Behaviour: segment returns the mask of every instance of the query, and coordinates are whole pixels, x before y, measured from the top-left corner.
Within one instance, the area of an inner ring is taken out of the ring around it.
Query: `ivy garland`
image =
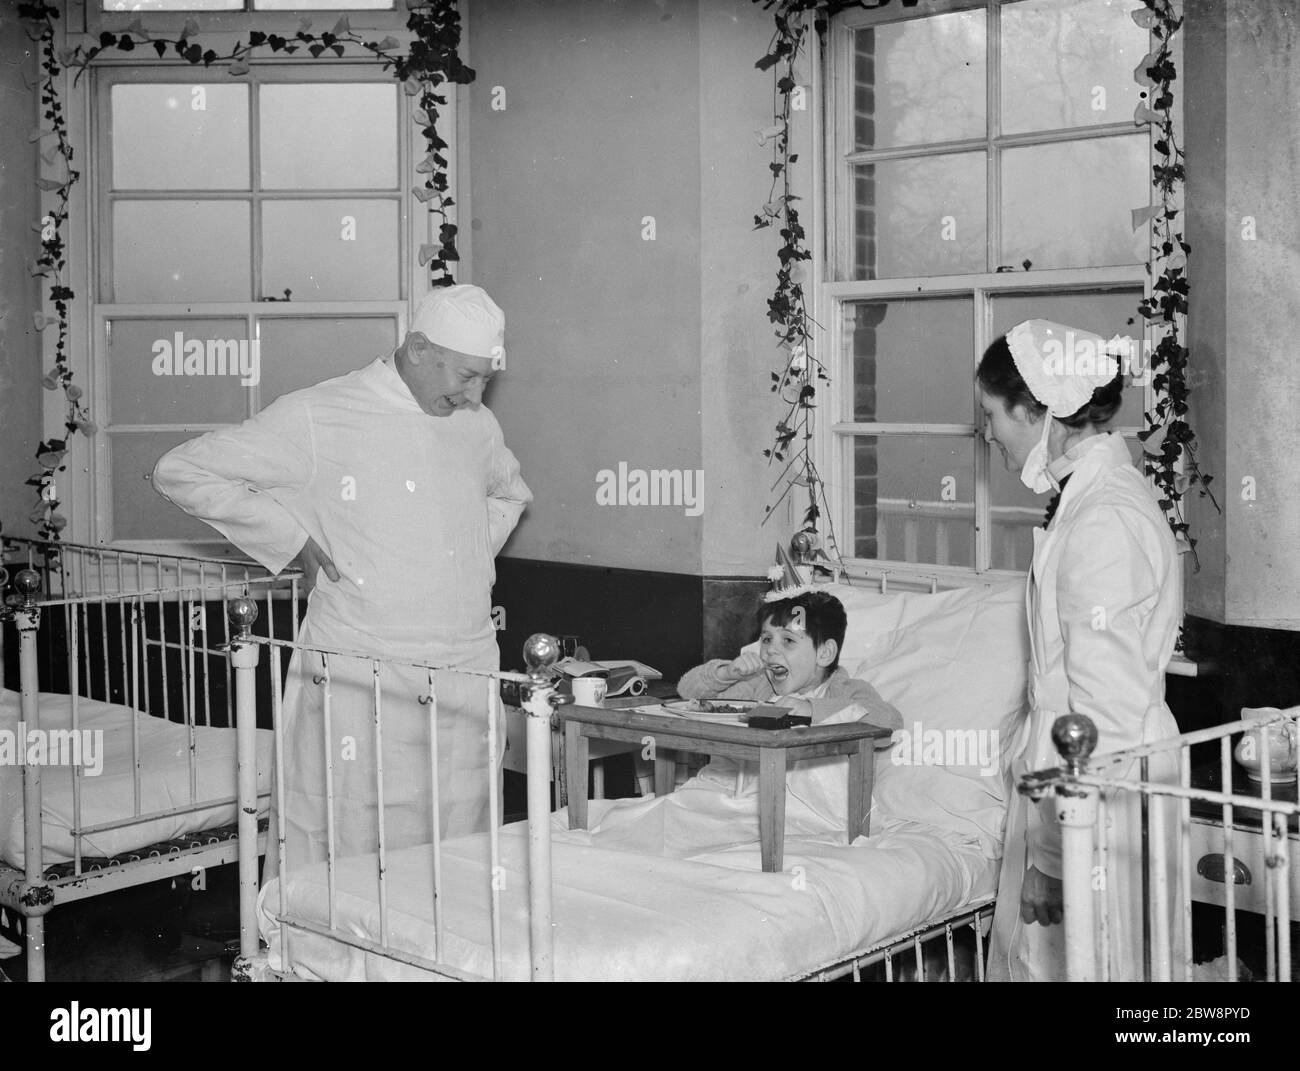
[[[849,5],[821,0],[754,0],[767,10],[776,5],[776,28],[766,55],[755,64],[761,70],[774,70],[773,126],[758,132],[761,143],[772,142],[771,183],[768,200],[754,217],[755,230],[777,225],[781,242],[776,290],[768,302],[768,320],[774,324],[783,356],[781,369],[771,372],[771,391],[778,394],[785,407],[772,446],[762,452],[770,463],[785,463],[771,490],[782,488],[776,502],[766,507],[764,524],[795,487],[807,487],[809,503],[803,514],[804,530],[815,536],[825,507],[827,530],[823,553],[837,563],[840,559],[823,482],[812,456],[818,384],[830,382],[824,364],[813,354],[812,335],[815,324],[808,312],[804,287],[807,277],[806,263],[812,258],[795,203],[799,198],[792,192],[791,167],[799,157],[790,151],[790,124],[794,93],[802,92],[795,77],[795,62],[803,48],[810,27],[804,13],[816,11],[814,26],[819,37],[823,34],[828,16]]]
[[[1176,537],[1185,541],[1199,572],[1196,542],[1183,515],[1182,499],[1187,490],[1199,483],[1199,493],[1222,511],[1209,486],[1214,476],[1202,473],[1196,457],[1196,436],[1186,419],[1190,389],[1186,377],[1189,352],[1183,341],[1188,307],[1187,258],[1191,248],[1180,229],[1175,230],[1180,190],[1186,179],[1184,152],[1177,142],[1172,116],[1174,100],[1172,85],[1177,76],[1170,43],[1183,24],[1170,0],[1142,0],[1144,9],[1132,12],[1136,23],[1151,32],[1159,44],[1138,66],[1133,77],[1147,88],[1135,113],[1135,122],[1153,124],[1159,135],[1152,146],[1161,159],[1152,167],[1154,184],[1160,193],[1160,204],[1134,211],[1134,225],[1151,220],[1153,263],[1160,269],[1152,285],[1152,296],[1139,304],[1139,312],[1147,321],[1160,323],[1164,329],[1151,358],[1152,385],[1159,398],[1153,410],[1144,414],[1148,427],[1137,435],[1143,443],[1163,431],[1158,454],[1144,450],[1144,469],[1161,493],[1160,504]]]
[[[1135,81],[1147,88],[1134,116],[1135,124],[1155,124],[1159,135],[1153,146],[1160,159],[1151,169],[1161,203],[1133,211],[1134,227],[1152,221],[1152,259],[1147,272],[1158,266],[1150,299],[1144,298],[1137,311],[1144,319],[1164,325],[1150,362],[1158,402],[1144,417],[1148,426],[1138,436],[1143,443],[1163,431],[1158,453],[1144,450],[1144,469],[1161,493],[1160,505],[1176,538],[1187,545],[1199,570],[1194,540],[1182,512],[1182,497],[1193,484],[1220,510],[1209,487],[1214,477],[1202,473],[1196,458],[1196,437],[1187,420],[1189,388],[1186,377],[1188,350],[1183,343],[1188,293],[1186,266],[1190,246],[1174,228],[1180,191],[1186,177],[1183,152],[1174,137],[1172,84],[1177,77],[1170,42],[1183,24],[1171,0],[1140,0],[1143,7],[1133,12],[1135,23],[1151,32],[1159,43],[1134,72]],[[756,229],[778,225],[781,239],[776,289],[767,306],[785,357],[779,371],[771,372],[771,388],[786,404],[772,443],[762,456],[785,465],[772,489],[782,488],[776,502],[766,508],[766,518],[797,486],[807,487],[810,501],[803,520],[814,535],[827,502],[825,488],[811,455],[818,384],[830,382],[824,366],[812,353],[812,322],[805,303],[806,262],[812,259],[791,193],[790,167],[798,158],[790,149],[790,116],[797,87],[793,64],[805,46],[810,20],[818,39],[823,41],[830,17],[848,8],[883,6],[861,0],[753,0],[769,10],[775,7],[775,30],[766,54],[755,63],[759,70],[774,70],[774,126],[759,132],[762,141],[773,143],[772,186],[768,201],[754,218]],[[827,549],[839,559],[832,528],[827,534]]]
[[[96,45],[56,50],[58,6],[42,0],[18,3],[18,16],[32,26],[41,54],[40,92],[44,124],[29,139],[38,142],[53,136],[56,145],[44,157],[49,164],[61,156],[67,169],[64,180],[38,179],[40,188],[57,196],[57,204],[41,221],[41,255],[27,265],[34,276],[51,279],[49,295],[57,316],[52,322],[38,312],[34,323],[39,331],[58,323],[54,367],[42,380],[46,390],[62,389],[66,400],[65,436],[41,442],[36,455],[42,470],[25,482],[37,489],[40,500],[29,516],[41,538],[57,542],[66,524],[55,489],[55,473],[64,470],[69,438],[79,432],[91,438],[98,430],[82,402],[83,390],[74,383],[68,354],[69,304],[76,295],[63,281],[67,255],[63,234],[72,189],[80,178],[56,81],[65,69],[76,69],[75,83],[96,57],[111,49],[123,54],[151,48],[160,60],[172,56],[193,66],[225,65],[231,77],[247,76],[258,51],[289,56],[301,51],[313,59],[343,57],[350,44],[370,54],[403,85],[406,95],[419,98],[415,116],[427,144],[427,154],[415,170],[426,178],[411,193],[440,219],[437,243],[420,245],[419,262],[430,269],[432,287],[453,285],[452,265],[460,259],[456,244],[458,229],[447,213],[456,204],[448,192],[446,142],[437,134],[438,109],[448,101],[437,89],[445,82],[464,85],[473,82],[476,73],[460,60],[461,20],[456,0],[407,0],[407,29],[414,35],[407,53],[393,36],[370,42],[351,29],[347,16],[340,17],[332,30],[313,35],[311,18],[302,18],[297,33],[290,37],[253,31],[223,56],[195,40],[201,29],[195,19],[188,19],[177,39],[149,34],[138,18],[122,33],[102,32]]]
[[[25,482],[37,489],[38,502],[29,516],[42,538],[57,540],[67,521],[59,512],[54,474],[63,470],[68,438],[78,432],[92,438],[98,430],[82,402],[83,390],[74,383],[68,355],[68,306],[75,293],[62,281],[67,259],[62,230],[68,219],[71,191],[81,174],[73,168],[74,150],[68,138],[67,125],[56,82],[61,67],[55,51],[55,21],[59,12],[46,3],[19,4],[19,16],[27,20],[38,21],[42,76],[38,82],[44,124],[31,134],[28,140],[39,143],[52,135],[57,141],[52,151],[44,155],[49,163],[61,157],[67,170],[63,181],[44,178],[37,179],[39,188],[56,196],[58,202],[39,222],[41,254],[27,265],[32,276],[51,279],[49,297],[56,311],[57,334],[54,368],[42,378],[46,390],[63,389],[65,397],[64,437],[41,441],[35,454],[41,469]],[[36,330],[45,331],[50,325],[42,311],[33,314]]]

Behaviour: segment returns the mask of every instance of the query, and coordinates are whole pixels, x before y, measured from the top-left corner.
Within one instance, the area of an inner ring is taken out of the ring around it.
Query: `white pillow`
[[[975,838],[989,855],[999,853],[1007,803],[1006,758],[1025,705],[1029,656],[1023,581],[1015,581],[989,588],[965,588],[931,594],[900,593],[888,603],[850,613],[845,648],[853,675],[869,682],[900,711],[904,724],[889,752],[878,752],[874,813],[883,818],[920,821]]]

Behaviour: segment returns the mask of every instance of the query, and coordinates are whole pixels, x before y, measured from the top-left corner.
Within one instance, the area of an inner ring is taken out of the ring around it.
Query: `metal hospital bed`
[[[1139,798],[1143,816],[1144,960],[1148,979],[1193,980],[1192,897],[1224,905],[1228,979],[1237,979],[1238,910],[1259,910],[1265,917],[1268,979],[1289,979],[1293,884],[1287,823],[1294,829],[1300,804],[1272,797],[1266,781],[1259,797],[1193,785],[1192,750],[1216,749],[1225,784],[1233,778],[1231,741],[1240,732],[1256,733],[1268,769],[1268,729],[1280,721],[1296,721],[1297,713],[1264,721],[1242,721],[1089,761],[1097,739],[1086,718],[1060,719],[1057,735],[1063,766],[1029,777],[1020,790],[1057,796],[1063,828],[1068,969],[1070,979],[1108,979],[1116,938],[1095,868],[1116,867],[1106,845],[1106,808],[1127,793]],[[240,806],[241,942],[236,978],[267,980],[293,977],[294,941],[307,937],[345,945],[364,957],[392,961],[432,978],[473,980],[503,977],[503,895],[498,883],[486,877],[502,872],[503,842],[499,804],[493,802],[481,902],[490,936],[490,956],[478,973],[453,964],[444,945],[444,883],[455,864],[430,845],[432,939],[417,948],[401,938],[402,926],[390,901],[398,887],[380,821],[378,854],[370,861],[375,933],[361,936],[339,910],[341,861],[331,848],[325,864],[328,902],[314,917],[291,906],[283,880],[261,909],[281,926],[279,969],[271,969],[259,943],[256,825],[248,806]],[[527,914],[527,966],[532,981],[555,978],[555,903],[552,898],[551,729],[556,698],[546,670],[559,646],[551,637],[534,636],[524,650],[529,673],[480,673],[487,696],[489,769],[496,770],[503,743],[496,730],[502,681],[522,687],[528,735]],[[983,980],[986,937],[991,923],[993,897],[986,894],[905,931],[788,975],[795,980],[827,980],[847,975],[886,980]],[[231,604],[237,631],[230,647],[237,683],[242,800],[252,800],[254,785],[250,761],[256,704],[251,676],[266,646],[278,678],[283,652],[294,643],[253,637],[248,631],[257,611],[250,599]],[[1148,778],[1148,761],[1160,752],[1175,756],[1181,772],[1175,782]],[[1175,948],[1164,893],[1177,886],[1183,937]],[[1157,797],[1178,801],[1179,815],[1172,828],[1161,824],[1162,808],[1149,805]],[[383,698],[376,687],[371,722],[374,733],[381,733]],[[425,666],[431,697],[436,696],[439,666]],[[1136,760],[1141,774],[1135,780],[1114,773]],[[273,697],[272,723],[280,731],[279,694]],[[282,793],[284,769],[277,749],[276,783]],[[1260,819],[1253,834],[1241,824],[1251,813]],[[331,657],[364,657],[343,652],[320,651]],[[1262,856],[1249,845],[1262,837]],[[377,678],[382,659],[370,659]],[[437,792],[429,805],[437,816]]]
[[[368,719],[375,755],[381,755],[385,696],[379,682],[384,664],[420,669],[428,683],[427,710],[436,702],[440,672],[468,673],[462,669],[405,663],[249,635],[258,608],[247,598],[230,605],[236,630],[232,643],[240,753],[240,956],[233,971],[237,980],[292,980],[300,942],[335,945],[367,962],[389,961],[405,977],[457,980],[505,979],[507,957],[526,958],[526,977],[551,981],[556,975],[557,900],[553,899],[551,787],[552,718],[557,698],[547,671],[559,650],[553,637],[533,636],[524,649],[529,673],[478,673],[486,694],[488,770],[499,770],[504,739],[498,729],[503,681],[521,689],[527,725],[527,798],[526,849],[520,842],[520,825],[502,827],[497,792],[491,792],[486,864],[475,879],[483,949],[477,960],[464,949],[465,918],[451,918],[457,904],[455,843],[422,845],[414,880],[410,857],[386,842],[382,803],[377,811],[377,851],[366,857],[343,858],[335,847],[332,760],[326,760],[326,858],[311,865],[318,898],[310,910],[291,900],[290,886],[301,892],[303,880],[291,876],[310,868],[286,855],[284,831],[278,829],[281,877],[259,893],[253,800],[253,736],[257,707],[252,681],[264,647],[279,680],[286,652],[319,655],[325,670],[316,680],[328,690],[331,665],[348,658],[369,663],[376,683]],[[987,894],[956,906],[939,917],[826,960],[808,963],[787,977],[817,981],[883,971],[886,977],[982,977],[984,944],[992,913],[992,896]],[[411,895],[411,882],[430,878],[420,935],[412,934],[412,909],[399,901]],[[508,898],[501,875],[526,870],[526,905]],[[277,925],[276,948],[260,950],[258,911]],[[274,779],[278,814],[284,815],[285,764],[277,746]],[[272,724],[278,741],[282,730],[281,697],[272,698]],[[436,787],[429,802],[431,829],[438,829],[439,796]],[[437,734],[432,733],[427,757],[432,771],[438,769]],[[325,739],[329,739],[330,702],[324,704]],[[526,931],[517,924],[526,911]],[[382,782],[382,761],[374,774]],[[357,896],[369,898],[360,909]]]
[[[3,678],[4,633],[17,636],[20,696],[8,692],[2,725],[19,740],[18,767],[0,768],[0,839],[8,835],[9,858],[0,858],[0,906],[14,914],[25,945],[28,980],[45,979],[45,916],[58,905],[235,861],[239,850],[260,851],[257,831],[242,847],[235,839],[235,764],[232,669],[223,645],[227,640],[227,609],[237,597],[264,602],[267,622],[288,617],[286,631],[296,633],[297,573],[275,578],[253,563],[159,554],[5,537],[0,587],[9,584],[0,629],[0,682]],[[84,732],[96,734],[104,767],[97,778],[84,762],[46,765],[27,742],[75,738]],[[255,779],[247,795],[255,826],[259,797]],[[260,745],[269,763],[270,733],[263,731]],[[256,759],[258,731],[250,724],[252,753]],[[278,693],[279,682],[261,681],[263,690]],[[272,614],[273,594],[282,605]]]
[[[1193,901],[1223,908],[1224,980],[1239,981],[1243,923],[1262,921],[1263,981],[1292,981],[1291,927],[1300,893],[1292,852],[1300,812],[1293,775],[1264,776],[1252,786],[1233,759],[1232,738],[1242,733],[1253,742],[1263,772],[1280,745],[1271,738],[1271,729],[1284,726],[1293,748],[1300,725],[1300,707],[1267,717],[1238,721],[1092,759],[1098,736],[1089,718],[1073,715],[1057,719],[1052,736],[1064,761],[1061,768],[1030,776],[1021,790],[1033,796],[1053,795],[1062,826],[1066,953],[1069,980],[1110,980],[1119,949],[1104,890],[1112,886],[1115,866],[1107,847],[1107,810],[1124,797],[1137,798],[1142,816],[1141,858],[1143,975],[1153,981],[1194,981]],[[1160,760],[1177,768],[1177,777],[1155,778],[1151,767]]]

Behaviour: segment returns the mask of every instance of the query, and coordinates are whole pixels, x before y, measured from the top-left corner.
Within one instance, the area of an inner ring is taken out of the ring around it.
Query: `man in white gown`
[[[481,403],[486,382],[504,363],[504,317],[481,288],[459,285],[431,292],[421,302],[402,346],[362,369],[282,397],[238,427],[209,432],[172,450],[157,463],[153,484],[162,494],[275,573],[298,557],[314,587],[298,641],[308,645],[483,671],[500,668],[490,604],[495,558],[532,498],[496,419]],[[326,754],[332,758],[333,840],[339,857],[375,851],[378,841],[373,667],[370,661],[316,655],[293,658],[285,690],[283,738],[285,773],[285,854],[290,866],[323,859],[327,849]],[[430,770],[430,688],[426,671],[387,668],[382,675],[383,820],[387,849],[431,840],[434,814]],[[445,672],[437,678],[438,824],[444,837],[486,829],[489,792],[498,790],[499,770],[488,770],[487,699],[490,680]],[[266,878],[279,872],[275,845],[268,852]],[[329,739],[326,743],[325,678],[330,685]]]

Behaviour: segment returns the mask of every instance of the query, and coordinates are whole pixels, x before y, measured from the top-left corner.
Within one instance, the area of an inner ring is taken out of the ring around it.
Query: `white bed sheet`
[[[131,720],[136,719],[142,764],[140,813],[150,813],[237,794],[236,735],[232,729],[201,727],[195,728],[196,788],[191,798],[188,761],[190,739],[188,727],[136,712],[127,707],[83,698],[79,704],[79,728],[103,732],[103,771],[97,776],[81,776],[81,814],[83,827],[125,818],[135,813],[132,768]],[[237,808],[233,803],[99,833],[82,840],[82,856],[113,856],[174,837],[229,825],[236,820]],[[73,795],[71,767],[46,765],[42,770],[44,861],[46,866],[73,859]],[[0,764],[0,861],[20,869],[24,864],[22,767]],[[41,692],[39,705],[42,729],[71,729],[69,696]],[[272,760],[272,732],[258,729],[258,793],[269,791]],[[18,732],[20,716],[19,694],[0,690],[0,729]],[[259,805],[259,815],[267,814],[267,804]]]
[[[568,831],[563,813],[553,816],[553,919],[555,926],[555,973],[557,980],[776,980],[830,964],[865,946],[944,915],[995,890],[997,866],[976,844],[952,833],[880,814],[878,831],[847,846],[843,833],[798,834],[788,822],[783,873],[762,873],[755,815],[744,800],[705,787],[713,800],[683,790],[657,801],[591,801],[590,831]],[[488,900],[491,875],[485,834],[443,844],[444,962],[479,976],[492,977]],[[390,946],[434,958],[432,851],[427,845],[389,852],[386,879]],[[503,979],[528,978],[527,851],[526,822],[501,830]],[[289,932],[294,970],[303,977],[331,980],[402,980],[428,977],[412,967],[300,931]],[[345,933],[380,940],[376,856],[346,859],[337,866],[337,923]],[[325,865],[297,868],[287,885],[289,913],[324,925],[329,918]],[[258,900],[258,923],[271,949],[271,966],[279,970],[279,882],[270,882]],[[631,850],[666,835],[658,854]]]

